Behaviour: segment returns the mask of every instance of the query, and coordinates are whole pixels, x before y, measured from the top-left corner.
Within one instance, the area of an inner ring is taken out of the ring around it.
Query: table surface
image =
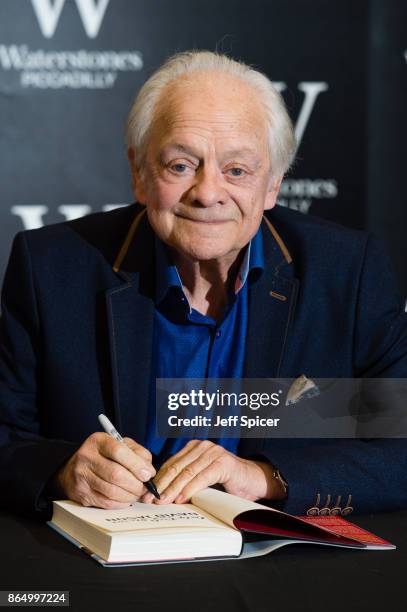
[[[312,545],[291,545],[276,551],[267,556],[253,559],[120,568],[104,568],[44,524],[25,518],[1,513],[1,590],[70,590],[71,610],[156,611],[198,612],[210,610],[218,611],[257,612],[277,610],[283,606],[287,612],[346,612],[407,611],[407,511],[352,517],[352,521],[395,544],[398,548],[392,551],[370,551],[348,550]]]

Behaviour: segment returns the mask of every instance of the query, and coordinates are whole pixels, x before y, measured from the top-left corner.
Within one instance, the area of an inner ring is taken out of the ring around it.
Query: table
[[[293,545],[279,550],[266,557],[237,561],[223,561],[108,569],[102,567],[44,524],[30,519],[0,513],[1,547],[1,590],[70,590],[71,610],[100,610],[144,612],[224,611],[243,612],[284,611],[291,612],[377,612],[407,612],[407,511],[364,516],[352,516],[352,521],[397,545],[396,551],[369,551],[347,550],[307,545]]]

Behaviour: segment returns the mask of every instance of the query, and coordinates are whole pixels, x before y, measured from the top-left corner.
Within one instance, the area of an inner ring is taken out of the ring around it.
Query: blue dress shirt
[[[154,325],[152,367],[146,447],[157,457],[157,463],[162,463],[170,456],[179,451],[189,440],[184,438],[165,438],[156,436],[156,423],[155,388],[156,378],[242,378],[247,330],[248,312],[248,285],[256,281],[264,268],[262,235],[260,227],[247,247],[222,320],[220,323],[190,307],[188,300],[183,290],[182,283],[168,247],[156,237],[155,242],[156,264],[156,291]],[[215,441],[231,452],[236,453],[239,438],[222,438]]]

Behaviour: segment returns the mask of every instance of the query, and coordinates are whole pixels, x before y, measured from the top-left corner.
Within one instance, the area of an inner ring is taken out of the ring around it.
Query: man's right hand
[[[96,432],[87,438],[74,455],[60,468],[55,477],[55,481],[61,491],[62,495],[85,506],[91,506],[108,509],[128,507],[132,502],[139,500],[147,490],[143,483],[156,475],[156,471],[151,462],[152,456],[150,451],[129,438],[124,438],[125,444],[114,439],[106,433]]]

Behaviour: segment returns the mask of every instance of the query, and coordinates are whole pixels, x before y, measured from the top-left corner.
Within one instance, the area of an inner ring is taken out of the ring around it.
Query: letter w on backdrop
[[[65,4],[65,0],[30,0],[38,21],[41,30],[44,37],[49,38],[53,37],[59,21],[63,8]],[[108,5],[111,0],[75,0],[76,5],[86,33],[89,38],[95,38],[98,34]]]

